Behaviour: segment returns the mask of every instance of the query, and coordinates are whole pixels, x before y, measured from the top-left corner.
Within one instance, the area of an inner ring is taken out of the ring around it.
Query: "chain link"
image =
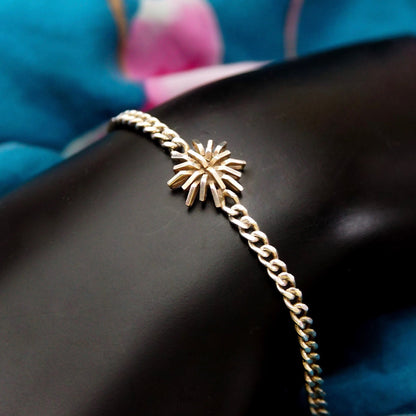
[[[126,126],[134,129],[149,134],[152,139],[158,141],[160,145],[171,153],[174,150],[181,153],[186,153],[189,149],[188,143],[180,137],[177,133],[161,122],[155,117],[153,117],[149,114],[136,110],[128,110],[121,113],[117,116],[111,119],[110,130],[117,126]]]
[[[249,215],[246,207],[241,204],[237,195],[229,189],[224,189],[221,195],[221,208],[228,217],[229,221],[236,226],[241,236],[246,239],[249,246],[257,255],[259,262],[264,265],[270,278],[274,280],[277,288],[280,293],[294,323],[298,338],[304,370],[305,385],[311,414],[319,416],[329,415],[325,398],[325,393],[321,386],[323,382],[321,375],[322,371],[319,362],[318,345],[315,340],[316,334],[312,327],[313,321],[308,315],[308,307],[303,301],[303,294],[296,286],[294,276],[288,272],[286,264],[279,258],[277,249],[269,243],[267,235],[261,231],[256,221]],[[179,135],[157,119],[146,113],[135,110],[128,110],[111,119],[110,129],[120,125],[124,125],[149,134],[153,140],[157,140],[162,147],[168,150],[173,158],[173,151],[181,153],[188,153],[189,145]]]
[[[323,381],[321,377],[322,370],[318,362],[320,357],[317,351],[318,346],[315,340],[316,333],[312,328],[313,320],[307,315],[308,307],[303,301],[303,294],[296,286],[294,276],[287,271],[287,266],[278,256],[277,248],[269,244],[268,236],[261,231],[253,218],[248,215],[248,211],[240,202],[238,196],[232,191],[227,189],[222,192],[224,197],[222,208],[231,223],[237,226],[240,235],[246,239],[250,248],[256,253],[259,261],[266,267],[268,275],[275,281],[278,291],[282,294],[284,302],[288,309],[295,326],[298,337],[304,369],[304,374],[310,409],[312,415],[329,415],[324,390],[320,387]]]

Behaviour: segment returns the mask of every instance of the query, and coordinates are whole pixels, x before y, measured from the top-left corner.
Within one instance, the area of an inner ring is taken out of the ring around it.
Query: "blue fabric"
[[[364,335],[358,339],[349,353],[349,366],[336,374],[326,377],[325,386],[332,413],[337,416],[359,416],[404,415],[416,412],[416,356],[415,352],[416,340],[416,307],[402,311],[382,316],[364,325],[359,331]],[[360,339],[372,340],[371,346],[361,344]]]
[[[381,1],[365,0],[342,0],[337,1],[319,0],[310,1],[305,0],[299,27],[298,50],[301,55],[329,49],[367,40],[374,40],[403,35],[416,34],[416,2],[412,0],[385,0]]]
[[[27,145],[16,143],[4,143],[0,145],[0,194],[4,194],[13,189],[15,183],[22,183],[46,169],[61,161],[62,159],[59,153],[55,151],[31,145]]]
[[[354,43],[403,35],[416,34],[416,2],[412,0],[385,0],[381,1],[365,0],[304,0],[304,5],[301,13],[298,34],[298,52],[300,56]],[[233,62],[241,60],[275,60],[279,61],[284,59],[283,37],[284,25],[289,1],[267,0],[245,0],[242,8],[240,0],[210,0],[216,12],[223,34],[225,46],[224,62]]]
[[[271,60],[282,61],[284,56],[283,28],[288,1],[268,0],[244,0],[244,8],[240,0],[211,0],[210,2],[216,12],[223,36],[225,46],[224,57],[224,62],[230,63],[234,62],[250,60]]]
[[[0,6],[0,89],[2,96],[0,103],[0,143],[15,142],[29,145],[15,148],[12,159],[9,152],[1,156],[2,187],[0,192],[14,188],[32,174],[50,166],[51,158],[39,157],[39,148],[58,151],[77,136],[103,122],[116,113],[127,107],[138,107],[144,100],[142,88],[125,80],[118,71],[116,58],[117,36],[113,19],[105,1],[101,0],[52,1],[44,0],[1,0]],[[38,169],[27,171],[31,154]],[[135,1],[130,1],[130,11],[132,3],[137,6]],[[21,158],[17,157],[18,152],[22,152]]]

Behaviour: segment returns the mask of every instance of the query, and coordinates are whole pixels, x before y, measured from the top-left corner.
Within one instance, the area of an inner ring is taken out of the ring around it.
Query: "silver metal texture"
[[[319,362],[318,345],[316,341],[316,333],[312,327],[313,321],[308,315],[308,307],[303,301],[303,294],[296,286],[294,276],[288,272],[286,264],[279,258],[277,249],[269,243],[267,235],[261,231],[256,221],[249,215],[246,207],[241,204],[236,192],[241,192],[243,188],[238,181],[245,166],[245,161],[230,158],[230,153],[223,142],[214,147],[214,142],[209,139],[206,148],[200,142],[193,140],[192,145],[193,149],[174,131],[149,114],[135,110],[128,110],[111,119],[110,127],[126,126],[148,134],[168,151],[175,164],[173,168],[176,174],[168,181],[168,185],[173,189],[181,187],[187,192],[186,205],[191,206],[199,195],[200,201],[205,201],[209,190],[212,196],[215,206],[225,213],[232,224],[236,226],[241,236],[246,239],[249,246],[257,255],[259,262],[264,265],[268,274],[274,281],[278,290],[282,294],[284,303],[288,309],[297,333],[304,370],[305,387],[308,396],[309,408],[312,415],[329,415],[328,407],[322,386],[323,380],[321,376],[322,371]]]

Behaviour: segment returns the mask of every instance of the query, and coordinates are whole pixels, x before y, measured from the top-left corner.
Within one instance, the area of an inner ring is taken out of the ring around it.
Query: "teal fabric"
[[[244,6],[243,8],[241,0],[211,0],[210,2],[215,10],[222,32],[224,43],[224,62],[229,63],[241,61],[259,60],[260,61],[270,60],[281,61],[284,57],[284,51],[283,32],[285,17],[289,2],[276,0],[244,0]]]
[[[45,148],[17,143],[4,143],[0,145],[0,194],[4,194],[13,189],[15,183],[22,183],[48,168],[61,161],[61,157],[59,153]]]
[[[366,0],[341,0],[337,1],[319,0],[310,1],[305,0],[299,27],[299,37],[298,48],[300,55],[317,52],[367,40],[377,40],[400,35],[416,35],[416,2],[412,0],[384,0],[380,1]]]
[[[416,2],[412,0],[385,0],[381,1],[367,0],[304,0],[299,22],[297,49],[300,56],[364,41],[382,39],[382,38],[416,34]],[[279,61],[284,59],[284,27],[289,1],[257,0],[245,0],[242,8],[240,0],[210,0],[216,12],[223,34],[225,46],[224,62],[233,62],[241,60],[275,60]]]
[[[416,307],[398,312],[385,315],[371,321],[363,325],[359,332],[356,340],[349,352],[349,366],[336,374],[326,377],[325,386],[333,414],[337,416],[361,416],[406,415],[416,413]],[[361,343],[361,339],[372,340],[370,345]]]
[[[9,191],[39,171],[50,166],[52,159],[56,162],[60,160],[59,151],[70,141],[82,133],[105,121],[112,115],[128,107],[137,107],[145,100],[141,86],[125,80],[118,71],[116,55],[117,37],[113,19],[105,1],[101,0],[50,1],[46,0],[1,0],[0,5],[0,89],[2,96],[0,103],[0,143],[21,143],[13,152],[14,157],[0,149],[1,166],[0,192]],[[55,151],[54,159],[43,155]],[[46,151],[40,157],[41,147]],[[131,6],[137,2],[130,1]],[[16,156],[21,152],[21,157]]]

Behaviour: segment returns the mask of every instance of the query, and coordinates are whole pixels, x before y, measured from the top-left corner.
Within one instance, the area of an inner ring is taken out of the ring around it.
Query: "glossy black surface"
[[[186,210],[183,193],[172,193],[165,183],[172,175],[171,159],[153,143],[131,132],[119,131],[0,201],[0,415],[84,416],[114,415],[191,416],[247,416],[263,414],[307,415],[302,392],[302,374],[295,334],[280,296],[244,242],[211,203]],[[411,285],[416,231],[416,60],[416,42],[408,38],[354,47],[264,69],[207,86],[156,109],[153,113],[188,140],[227,139],[233,156],[247,160],[247,168],[241,181],[245,188],[242,199],[296,277],[316,322],[326,374],[336,371],[349,363],[342,351],[347,351],[361,322],[379,314],[415,303],[412,290],[402,290],[400,296],[391,296],[397,288]],[[371,348],[372,339],[360,339],[363,348]],[[350,334],[345,338],[340,327]]]

